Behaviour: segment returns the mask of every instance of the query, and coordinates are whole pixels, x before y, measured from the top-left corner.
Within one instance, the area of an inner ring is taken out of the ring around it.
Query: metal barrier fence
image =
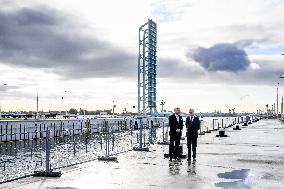
[[[139,146],[140,138],[139,131],[133,129],[134,125],[130,125],[131,128],[126,130],[117,130],[117,125],[109,123],[106,121],[95,126],[100,129],[98,130],[92,130],[95,125],[88,124],[83,128],[83,132],[79,133],[75,131],[78,129],[66,129],[62,130],[59,127],[56,131],[53,126],[47,126],[45,131],[33,132],[25,132],[24,135],[41,135],[43,138],[35,139],[6,142],[1,144],[0,153],[0,184],[6,182],[33,175],[35,171],[38,172],[42,171],[49,172],[65,167],[82,163],[95,160],[100,157],[116,155],[131,150],[135,146]],[[142,141],[144,146],[149,146],[152,141],[156,141],[156,136],[154,126],[153,124],[147,128],[142,128]],[[55,132],[63,132],[66,134],[59,137],[51,137],[51,133]],[[21,135],[24,133],[10,133],[10,135]]]
[[[39,120],[17,121],[0,121],[0,142],[5,142],[22,140],[26,140],[44,138],[46,133],[41,131],[46,131],[47,127],[48,128],[53,131],[50,134],[51,137],[57,137],[64,136],[70,134],[65,130],[72,130],[72,134],[80,134],[84,128],[88,127],[92,132],[99,132],[100,128],[97,126],[102,123],[106,120],[104,119],[91,119],[87,120]],[[123,130],[130,129],[126,126],[130,125],[122,118],[112,120],[111,124],[115,125],[114,130]]]
[[[95,125],[90,122],[86,123],[84,127],[76,128],[73,124],[63,127],[45,126],[45,130],[37,131],[30,131],[22,133],[13,132],[8,134],[10,137],[17,136],[40,136],[40,138],[31,138],[19,141],[17,140],[0,144],[0,184],[6,182],[33,175],[35,171],[43,171],[47,172],[59,169],[65,167],[95,160],[101,157],[115,156],[120,153],[126,152],[133,149],[133,147],[145,147],[158,142],[168,142],[168,136],[169,128],[166,122],[151,122],[137,130],[137,124],[141,126],[141,121],[130,125],[128,129],[126,124],[124,129],[118,129],[118,124],[111,124],[107,121]],[[238,117],[236,118],[229,118],[209,119],[202,122],[200,133],[207,131],[213,131],[229,125],[243,122],[243,118]],[[1,134],[1,137],[6,137],[7,134]],[[54,133],[62,133],[58,137]]]

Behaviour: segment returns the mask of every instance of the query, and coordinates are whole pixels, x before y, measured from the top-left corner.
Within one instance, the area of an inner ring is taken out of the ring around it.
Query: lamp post
[[[162,112],[164,112],[164,107],[165,103],[163,99],[160,104],[162,107],[161,113]]]
[[[124,109],[126,115],[127,113],[127,111],[128,103],[126,103],[126,107]]]
[[[283,95],[282,95],[281,108],[281,119],[283,116]],[[284,79],[284,77],[281,73],[279,78],[281,79]],[[284,55],[283,53],[282,55]],[[279,83],[278,84],[279,86]],[[278,91],[277,90],[277,92],[278,92]]]
[[[69,92],[65,90],[64,93],[65,94],[61,97],[62,101],[65,99],[68,93]],[[66,119],[67,117],[67,110],[66,108],[65,113]]]
[[[267,120],[268,118],[269,105],[267,103],[266,108],[267,112],[266,110],[267,113]]]
[[[114,109],[116,108],[116,104],[115,106],[114,102],[113,100],[113,105],[112,112],[114,117]]]
[[[283,117],[283,96],[282,94],[281,105],[281,115],[280,115],[282,119]]]
[[[276,116],[278,119],[279,111],[279,94],[278,96],[279,88],[279,83],[277,83],[277,94],[276,105],[276,109],[277,113],[276,111]],[[275,108],[275,107],[274,106],[274,108]]]
[[[2,114],[1,103],[0,106],[0,120],[2,118]],[[5,82],[4,84],[0,84],[3,86],[7,86],[7,84]]]
[[[235,113],[235,108],[232,108],[233,116]]]
[[[38,119],[39,117],[38,109],[39,107],[39,99],[38,94],[37,92],[36,101],[36,112],[35,119]]]

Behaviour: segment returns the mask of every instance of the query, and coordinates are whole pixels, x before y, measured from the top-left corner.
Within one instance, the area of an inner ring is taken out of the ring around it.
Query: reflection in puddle
[[[234,170],[230,172],[220,173],[216,175],[220,178],[231,179],[240,179],[244,180],[247,177],[250,170],[248,169],[242,169],[240,170]]]
[[[196,167],[195,163],[191,164],[193,165],[191,166],[190,167],[191,163],[188,163],[188,170],[187,168],[188,175],[196,175]]]
[[[170,162],[169,165],[169,171],[170,175],[179,175],[180,171],[180,165],[182,165],[182,163],[177,161],[172,161],[174,162]]]
[[[234,170],[230,172],[220,173],[216,175],[220,178],[229,179],[239,179],[236,181],[220,182],[216,183],[216,187],[220,187],[226,189],[249,189],[251,188],[246,181],[249,174],[250,169],[243,169],[239,170]]]

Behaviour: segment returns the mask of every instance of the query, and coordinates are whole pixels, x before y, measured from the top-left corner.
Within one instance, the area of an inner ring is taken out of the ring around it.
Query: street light
[[[267,117],[266,117],[268,120],[268,114],[269,108],[269,104],[267,104],[266,107],[267,113]]]
[[[164,112],[164,108],[163,108],[165,104],[164,100],[162,100],[160,104],[162,107],[162,112]]]
[[[0,120],[2,118],[2,114],[1,103],[0,106]],[[0,85],[7,86],[7,84],[5,83]]]
[[[235,114],[235,108],[232,108],[233,114]]]
[[[276,99],[277,97],[276,102],[276,115],[278,119],[279,111],[279,93],[278,95],[279,91],[279,81],[277,84],[277,92]],[[274,109],[275,111],[275,106]]]
[[[114,117],[114,109],[116,108],[116,104],[115,106],[114,102],[113,100],[113,107],[112,112]]]
[[[69,92],[65,90],[64,92],[64,96],[63,94],[61,98],[63,102],[63,100],[66,101],[63,99],[66,99],[66,95],[67,96]],[[65,113],[66,119],[67,117],[67,110],[66,108]],[[64,116],[63,117],[64,119]]]

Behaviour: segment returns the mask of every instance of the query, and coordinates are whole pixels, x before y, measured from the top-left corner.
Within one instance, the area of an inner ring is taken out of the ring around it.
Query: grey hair
[[[179,107],[175,107],[174,110],[179,109],[181,109]]]

